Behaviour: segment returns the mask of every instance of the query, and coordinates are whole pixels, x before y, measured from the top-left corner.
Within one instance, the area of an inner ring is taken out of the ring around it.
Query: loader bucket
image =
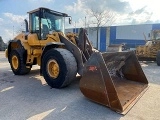
[[[122,52],[108,53],[104,53],[96,52],[92,54],[90,58],[85,64],[83,76],[80,81],[80,89],[84,96],[96,102],[104,105],[109,107],[113,110],[114,110],[122,114],[126,114],[130,109],[138,100],[143,94],[147,89],[148,85],[148,82],[144,73],[133,51],[129,52]]]

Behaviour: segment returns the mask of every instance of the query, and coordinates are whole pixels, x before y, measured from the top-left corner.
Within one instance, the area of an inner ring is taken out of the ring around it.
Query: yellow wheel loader
[[[148,85],[148,82],[142,69],[134,53],[135,52],[102,53],[94,49],[88,40],[85,29],[81,29],[78,36],[73,33],[64,34],[64,23],[65,17],[69,17],[67,14],[51,10],[47,8],[39,8],[30,12],[29,13],[29,29],[27,20],[25,20],[26,24],[26,31],[19,34],[14,39],[9,42],[8,47],[6,51],[6,56],[10,64],[12,70],[15,75],[23,75],[29,73],[33,65],[40,65],[40,72],[48,84],[50,86],[54,88],[62,88],[68,86],[76,77],[77,72],[80,76],[81,74],[80,87],[81,91],[85,96],[91,100],[109,107],[114,110],[120,113],[125,114],[137,101],[146,90]]]
[[[145,38],[146,44],[141,46],[136,47],[136,54],[139,60],[142,61],[156,61],[158,66],[160,66],[160,30],[152,30],[150,34],[149,33],[150,40],[146,40],[146,36]]]

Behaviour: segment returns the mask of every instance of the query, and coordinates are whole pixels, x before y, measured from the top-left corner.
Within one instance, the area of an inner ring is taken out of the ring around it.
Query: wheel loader
[[[6,51],[6,56],[10,64],[12,70],[15,75],[24,75],[29,73],[33,65],[40,65],[40,73],[44,78],[49,86],[53,88],[62,88],[68,86],[76,77],[77,72],[81,76],[80,83],[80,89],[84,96],[91,100],[103,105],[107,106],[113,110],[117,111],[119,113],[124,114],[128,112],[129,110],[138,100],[147,89],[148,87],[148,82],[144,73],[134,53],[135,52],[128,52],[102,53],[94,49],[91,44],[87,37],[85,29],[81,28],[78,36],[73,33],[64,34],[64,21],[66,17],[70,17],[65,13],[58,12],[50,9],[42,7],[29,12],[29,28],[28,27],[28,21],[25,19],[26,27],[26,31],[19,34],[14,39],[9,42],[8,47]]]
[[[146,43],[145,45],[140,46],[136,47],[136,54],[139,60],[142,61],[156,61],[158,66],[160,66],[160,30],[152,30],[150,34],[149,33],[150,40],[146,40],[146,36],[144,35]]]

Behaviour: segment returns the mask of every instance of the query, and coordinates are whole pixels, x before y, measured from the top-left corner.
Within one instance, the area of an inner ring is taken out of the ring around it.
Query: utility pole
[[[75,34],[76,32],[76,20],[75,22]]]
[[[14,24],[13,26],[13,39],[14,37]]]
[[[85,17],[85,30],[86,28],[86,15]]]

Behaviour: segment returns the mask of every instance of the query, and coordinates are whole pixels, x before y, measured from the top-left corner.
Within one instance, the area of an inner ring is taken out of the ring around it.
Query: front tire
[[[75,59],[72,53],[69,51],[65,49],[57,48],[53,49],[51,49],[45,53],[42,59],[42,73],[44,77],[44,78],[50,87],[51,86],[53,88],[60,88],[68,86],[75,78],[77,73],[77,64]]]
[[[15,49],[17,50],[13,50],[11,51],[9,59],[11,68],[14,74],[17,75],[22,75],[26,74],[30,72],[31,68],[27,68],[25,63],[24,62],[23,54],[21,49]]]

